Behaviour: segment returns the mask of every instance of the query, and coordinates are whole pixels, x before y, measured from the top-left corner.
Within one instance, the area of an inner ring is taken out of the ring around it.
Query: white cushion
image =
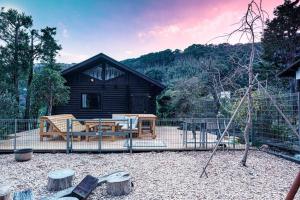
[[[127,124],[123,124],[125,125],[122,125],[121,129],[123,130],[127,130],[128,129],[128,125]]]
[[[129,130],[129,127],[126,125],[125,125],[121,127],[121,130]],[[133,126],[132,130],[137,130],[139,128],[135,127],[135,129]]]
[[[138,128],[137,127],[138,121],[138,117],[134,116],[128,116],[124,117],[128,120],[128,126],[129,128],[130,119],[132,119],[132,129]]]
[[[117,121],[118,124],[122,126],[129,124],[128,123],[126,117],[123,115],[112,115],[112,119],[116,121]]]

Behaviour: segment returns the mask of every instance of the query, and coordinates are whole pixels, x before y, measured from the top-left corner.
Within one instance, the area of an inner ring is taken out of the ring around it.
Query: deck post
[[[70,135],[70,129],[69,131],[70,127],[70,121],[68,118],[66,121],[67,135],[67,139],[66,144],[67,142],[66,147],[66,153],[69,154],[69,149]]]
[[[18,149],[16,148],[17,144],[16,140],[17,138],[17,119],[15,119],[14,122],[14,150]]]
[[[132,153],[132,118],[130,118],[130,131],[129,129],[130,133],[129,131],[130,139],[129,137],[130,146],[129,144],[130,149],[130,153]]]

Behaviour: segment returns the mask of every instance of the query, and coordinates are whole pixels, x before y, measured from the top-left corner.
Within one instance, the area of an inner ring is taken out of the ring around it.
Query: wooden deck
[[[195,145],[191,130],[187,132],[189,144],[184,144],[183,139],[183,131],[178,129],[178,127],[174,126],[156,126],[156,131],[157,137],[154,139],[152,139],[151,135],[140,138],[133,138],[132,142],[134,150],[152,150],[159,149],[157,150],[179,149],[177,150],[186,149],[198,148],[207,149],[211,148],[215,145],[216,139],[216,135],[208,133],[207,136],[207,144],[200,145],[199,140],[199,132],[197,132],[196,145]],[[39,132],[38,128],[30,131],[20,132],[16,134],[17,138],[18,139],[14,140],[14,134],[10,135],[9,139],[4,140],[0,140],[0,150],[14,150],[14,141],[16,141],[16,145],[17,149],[24,148],[32,148],[35,150],[42,150],[49,151],[62,150],[66,150],[67,142],[59,138],[48,140],[40,141]],[[110,138],[103,138],[100,144],[98,140],[87,141],[85,140],[79,141],[75,141],[72,143],[73,147],[73,150],[78,150],[95,151],[99,150],[100,146],[102,151],[109,150],[113,151],[116,150],[128,150],[127,146],[128,142],[125,138],[117,137],[115,141],[111,141]],[[243,148],[244,145],[240,144],[230,144],[228,140],[224,139],[224,143],[226,143],[227,148],[237,148],[235,149]]]

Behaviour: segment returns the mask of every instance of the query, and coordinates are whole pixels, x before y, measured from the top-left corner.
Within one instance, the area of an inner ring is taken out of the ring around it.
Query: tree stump
[[[9,186],[4,185],[0,185],[0,200],[9,200],[10,198],[10,191]]]
[[[126,195],[130,193],[132,189],[131,177],[128,175],[124,176],[116,176],[108,179],[107,182],[107,192],[109,195],[116,196]]]
[[[60,169],[62,170],[57,170],[49,172],[48,175],[48,180],[47,189],[50,191],[56,191],[63,190],[67,188],[72,187],[72,184],[75,173],[73,170],[69,169]]]

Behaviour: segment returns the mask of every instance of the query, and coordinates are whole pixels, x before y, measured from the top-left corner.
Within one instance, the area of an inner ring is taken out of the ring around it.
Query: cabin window
[[[81,100],[81,108],[86,109],[101,109],[101,94],[95,93],[84,93],[83,95],[82,93]]]
[[[105,80],[109,80],[120,76],[124,74],[123,72],[115,68],[110,66],[106,66],[105,71]]]
[[[91,77],[95,78],[99,80],[103,80],[102,78],[102,74],[103,68],[101,66],[98,66],[94,67],[85,71],[84,70],[84,74],[85,74]]]
[[[107,65],[103,65],[105,66],[97,66],[90,69],[84,71],[83,73],[93,78],[100,80],[109,80],[120,76],[124,74],[125,73],[119,70],[114,67]]]

